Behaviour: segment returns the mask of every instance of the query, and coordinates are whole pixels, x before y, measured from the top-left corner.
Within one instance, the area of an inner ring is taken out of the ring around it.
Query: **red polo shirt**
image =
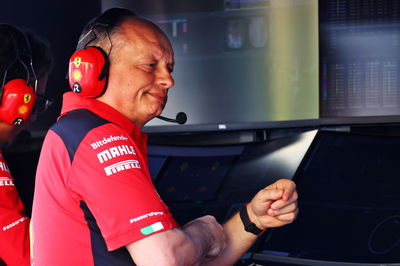
[[[10,173],[9,169],[0,151],[0,265],[4,264],[11,266],[18,266],[29,265],[29,219],[25,214],[24,207],[16,189],[13,178]]]
[[[97,100],[78,96],[72,92],[64,94],[62,114],[57,123],[49,130],[44,141],[38,165],[32,214],[33,244],[32,261],[37,265],[132,265],[132,261],[125,247],[126,245],[155,233],[177,227],[176,223],[155,189],[148,169],[147,158],[146,136],[127,118],[111,107]]]

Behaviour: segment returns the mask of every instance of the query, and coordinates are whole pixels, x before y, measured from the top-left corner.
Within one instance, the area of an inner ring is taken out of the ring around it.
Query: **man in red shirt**
[[[33,247],[33,264],[38,265],[136,265],[229,265],[234,263],[254,242],[266,228],[281,226],[292,222],[297,216],[297,194],[294,183],[289,180],[281,180],[263,189],[245,206],[226,223],[222,226],[211,216],[200,217],[181,227],[175,221],[155,189],[148,169],[146,140],[147,136],[139,130],[150,120],[160,115],[166,103],[168,90],[174,85],[172,74],[174,66],[173,50],[165,34],[154,24],[138,17],[128,10],[113,8],[94,19],[85,27],[78,44],[78,49],[71,58],[69,70],[70,85],[74,92],[69,92],[64,95],[62,111],[57,123],[51,127],[44,141],[37,171],[32,219]]]
[[[23,204],[19,196],[12,176],[2,153],[1,149],[11,143],[14,137],[26,126],[28,121],[33,117],[32,113],[33,109],[42,109],[47,106],[38,106],[39,102],[37,99],[43,91],[51,66],[52,58],[49,51],[48,45],[31,32],[25,33],[10,24],[0,24],[0,69],[1,81],[0,98],[0,265],[9,265],[13,266],[30,265],[29,238],[29,219],[25,213]],[[38,80],[41,85],[37,86]]]

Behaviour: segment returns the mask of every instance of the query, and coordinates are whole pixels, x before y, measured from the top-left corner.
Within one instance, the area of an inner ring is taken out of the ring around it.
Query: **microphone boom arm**
[[[175,123],[182,124],[186,123],[187,119],[187,115],[183,112],[179,112],[179,114],[178,112],[175,119],[174,119],[161,116],[157,116],[158,119],[169,122]]]

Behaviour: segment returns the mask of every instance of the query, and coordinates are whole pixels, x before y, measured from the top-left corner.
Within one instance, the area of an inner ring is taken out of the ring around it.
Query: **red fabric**
[[[0,154],[0,266],[3,261],[6,265],[13,266],[29,265],[29,219],[26,217],[23,204],[19,197],[18,193],[14,184],[14,182],[7,165],[1,153]]]
[[[149,235],[142,234],[141,229],[156,224],[156,232],[167,230],[178,226],[172,217],[167,207],[160,198],[154,188],[147,164],[146,135],[141,133],[139,129],[124,116],[110,107],[96,100],[80,97],[68,93],[64,98],[62,113],[65,114],[74,109],[86,108],[112,123],[105,124],[93,129],[84,137],[76,151],[71,164],[67,150],[61,138],[50,129],[44,141],[37,171],[32,218],[33,232],[33,252],[34,262],[38,265],[93,265],[89,230],[79,202],[84,201],[94,216],[104,238],[109,251],[115,250]]]

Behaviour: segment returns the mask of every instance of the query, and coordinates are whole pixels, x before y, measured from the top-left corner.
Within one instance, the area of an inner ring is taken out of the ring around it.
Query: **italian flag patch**
[[[158,223],[155,223],[151,225],[140,229],[140,232],[144,235],[148,235],[158,231],[164,229],[164,227],[161,222],[156,222]]]

